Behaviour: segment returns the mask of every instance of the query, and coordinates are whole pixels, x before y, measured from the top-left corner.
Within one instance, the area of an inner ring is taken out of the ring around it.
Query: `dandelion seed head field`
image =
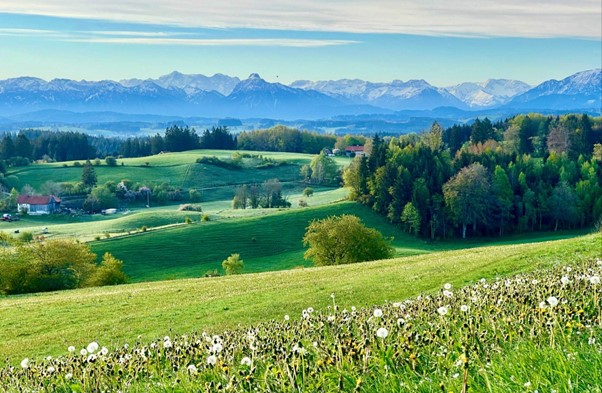
[[[538,243],[498,246],[442,252],[360,264],[210,278],[141,283],[119,286],[0,298],[0,357],[14,363],[25,357],[62,354],[69,345],[81,346],[95,340],[106,346],[112,346],[135,342],[139,334],[146,341],[168,334],[201,331],[213,332],[273,319],[281,319],[285,314],[296,315],[309,306],[322,311],[331,303],[330,293],[335,293],[340,307],[367,306],[406,299],[419,293],[437,290],[447,281],[456,287],[479,279],[503,276],[513,273],[590,259],[600,255],[602,236],[598,233],[569,239]]]

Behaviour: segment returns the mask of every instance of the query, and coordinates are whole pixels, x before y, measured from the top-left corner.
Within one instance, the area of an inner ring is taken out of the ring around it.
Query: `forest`
[[[487,119],[475,121],[472,125],[457,125],[444,130],[435,122],[429,132],[382,139],[377,136],[372,140],[368,157],[357,157],[344,173],[344,184],[352,189],[351,198],[365,204],[415,235],[433,239],[457,236],[501,235],[529,231],[584,227],[598,224],[602,213],[602,128],[599,120],[583,115],[548,116],[536,115],[520,115],[494,124]]]

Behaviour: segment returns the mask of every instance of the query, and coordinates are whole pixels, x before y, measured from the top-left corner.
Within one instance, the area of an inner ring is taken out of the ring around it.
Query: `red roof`
[[[18,204],[41,205],[48,205],[53,198],[55,203],[60,203],[61,199],[55,196],[36,196],[24,195],[20,195],[17,200]]]
[[[345,149],[345,151],[352,152],[363,152],[364,150],[364,146],[347,146]]]

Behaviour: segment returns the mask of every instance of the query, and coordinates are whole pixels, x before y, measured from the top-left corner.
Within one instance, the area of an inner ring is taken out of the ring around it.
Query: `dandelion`
[[[164,340],[163,347],[166,349],[172,348],[172,342],[168,340],[166,340],[165,342]]]
[[[109,352],[107,348],[103,346],[101,349],[100,353],[104,356],[106,356],[108,353]]]
[[[23,369],[27,369],[29,366],[29,360],[28,358],[24,358],[21,362],[20,364]]]
[[[447,282],[444,286],[445,291],[446,290],[450,290],[452,288],[452,284],[448,283]]]
[[[448,308],[446,306],[442,306],[437,309],[437,312],[442,316],[446,315],[448,312]]]
[[[329,323],[330,322],[334,322],[335,320],[335,316],[331,315],[329,315],[327,319]]]
[[[402,326],[405,322],[406,321],[402,318],[398,318],[397,320],[397,324],[398,326]]]
[[[86,356],[88,352],[85,348],[83,348],[80,350],[80,354],[83,356]]]
[[[536,285],[540,282],[536,279],[534,279],[530,282],[534,285]]]
[[[596,261],[597,266],[602,266],[602,260],[599,258],[597,258]]]
[[[250,367],[252,362],[250,358],[245,356],[245,357],[242,358],[240,363],[241,365]]]
[[[553,307],[557,306],[559,302],[557,298],[553,296],[551,296],[547,299],[547,303],[552,307]]]
[[[453,293],[452,292],[448,290],[444,290],[443,293],[443,295],[448,298],[449,298],[453,297]]]
[[[334,301],[335,296],[334,292],[333,294],[332,292],[330,296]]]
[[[223,349],[223,347],[221,343],[217,343],[212,346],[211,351],[215,353],[220,353]]]
[[[539,303],[539,308],[541,309],[545,309],[547,307],[547,303],[544,301],[543,301]]]
[[[596,275],[597,276],[591,276],[590,278],[590,282],[592,285],[596,285],[600,284],[600,277]]]
[[[75,351],[76,348],[73,346],[69,346],[68,348],[68,352],[70,352],[70,353]]]
[[[564,285],[570,284],[569,283],[570,281],[568,277],[567,276],[563,276],[561,279],[561,283]]]
[[[187,368],[187,371],[191,374],[193,375],[197,374],[198,370],[196,366],[194,364],[190,364]]]
[[[73,376],[73,374],[72,373],[68,373],[65,375],[65,379],[67,380],[71,380]]]
[[[285,321],[289,321],[290,320],[290,316],[289,315],[285,315],[284,318]]]
[[[311,307],[309,307],[307,310],[308,313],[311,313],[315,310]]]
[[[378,317],[376,318],[382,317],[383,313],[382,309],[377,309],[379,308],[375,309],[373,313],[374,317]]]
[[[351,309],[354,313],[356,311],[356,307],[354,306],[352,306]]]
[[[217,357],[215,355],[211,355],[207,357],[207,364],[212,366],[216,364],[217,360]]]
[[[469,308],[469,306],[467,305],[461,305],[460,308],[461,311],[464,312],[468,312]]]
[[[386,328],[382,327],[378,329],[376,333],[377,337],[382,338],[380,339],[385,339],[388,335],[388,331]]]
[[[88,353],[92,353],[96,352],[99,348],[99,346],[97,342],[92,342],[88,344],[87,348],[86,348]]]

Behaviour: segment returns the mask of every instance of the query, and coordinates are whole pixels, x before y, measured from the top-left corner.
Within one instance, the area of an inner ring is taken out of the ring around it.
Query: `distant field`
[[[234,214],[233,219],[199,223],[143,233],[133,236],[103,240],[91,244],[93,251],[99,254],[109,252],[124,261],[124,270],[134,282],[141,281],[199,277],[210,269],[221,269],[221,262],[232,253],[239,253],[244,261],[246,273],[279,270],[312,265],[303,259],[304,248],[302,242],[303,235],[311,220],[333,215],[352,214],[359,216],[366,225],[377,229],[387,237],[392,237],[397,256],[404,256],[428,253],[436,251],[481,246],[487,243],[502,243],[513,244],[575,236],[577,233],[549,234],[532,234],[520,237],[431,243],[408,235],[368,208],[353,202],[343,202],[318,207],[277,212],[269,211],[228,211]],[[247,212],[255,216],[245,217],[239,215]]]
[[[304,269],[214,278],[157,282],[0,298],[0,357],[16,365],[24,357],[38,357],[65,354],[68,346],[73,345],[79,348],[94,340],[109,348],[136,341],[140,334],[142,342],[149,342],[158,337],[195,331],[216,332],[272,319],[281,319],[286,313],[297,319],[303,309],[309,307],[324,310],[331,301],[330,294],[334,293],[340,307],[367,306],[406,299],[425,292],[439,290],[444,283],[449,282],[458,287],[482,278],[492,278],[543,267],[576,262],[601,256],[602,235],[599,233],[565,240],[526,244],[518,244],[451,251],[350,265]],[[179,245],[174,244],[171,260],[179,259]],[[199,256],[204,252],[200,240],[199,252]]]
[[[299,180],[299,166],[310,162],[315,155],[295,153],[257,152],[250,151],[245,153],[258,155],[279,161],[285,161],[291,164],[267,169],[252,169],[230,170],[210,165],[196,164],[196,159],[205,156],[216,156],[223,159],[231,158],[234,151],[220,150],[196,150],[184,152],[169,153],[146,157],[119,159],[117,167],[107,167],[102,160],[102,165],[95,167],[99,185],[109,181],[118,182],[123,179],[129,179],[135,182],[143,183],[161,183],[166,182],[177,187],[202,189],[247,183],[262,182],[268,179],[277,178],[283,181]],[[57,163],[37,164],[13,169],[7,174],[17,176],[21,186],[28,184],[38,190],[43,183],[49,180],[56,182],[80,182],[82,167],[73,167],[73,161]],[[336,157],[336,161],[340,166],[349,165],[350,159],[346,157]]]

